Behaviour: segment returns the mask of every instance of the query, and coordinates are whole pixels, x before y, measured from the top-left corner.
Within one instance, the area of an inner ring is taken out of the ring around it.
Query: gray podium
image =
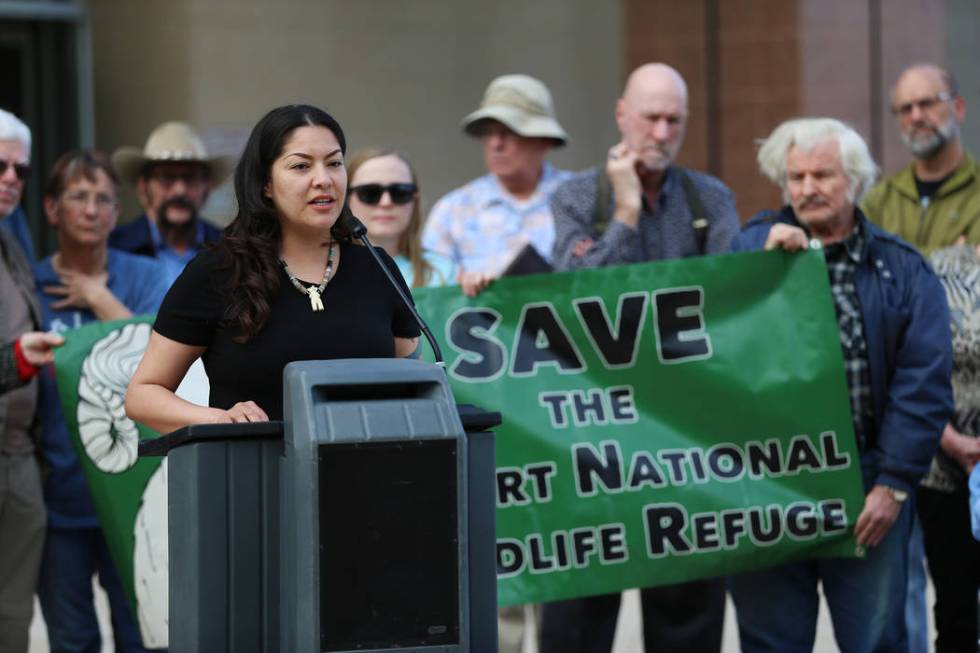
[[[490,430],[500,422],[499,414],[455,404],[442,370],[424,362],[394,358],[291,363],[284,372],[284,422],[192,426],[140,445],[140,454],[169,456],[170,591],[170,651],[175,652],[219,652],[424,651],[446,653],[496,651],[495,500],[494,436]]]

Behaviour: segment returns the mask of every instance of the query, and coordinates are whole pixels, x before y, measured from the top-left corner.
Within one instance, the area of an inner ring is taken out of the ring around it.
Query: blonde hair
[[[878,170],[865,142],[857,132],[841,121],[830,118],[799,118],[782,122],[763,143],[758,153],[757,159],[761,173],[782,188],[784,198],[788,203],[786,165],[786,157],[791,148],[796,147],[806,152],[827,141],[837,141],[841,164],[849,179],[848,197],[851,202],[857,204],[874,183]]]
[[[416,193],[408,226],[400,236],[397,245],[399,254],[403,255],[409,260],[413,274],[413,280],[412,287],[425,287],[433,276],[433,267],[424,259],[421,241],[422,221],[420,204],[421,204],[420,190]],[[407,156],[398,150],[379,147],[370,147],[359,150],[351,155],[347,164],[349,184],[354,185],[352,183],[358,169],[366,162],[373,159],[388,156],[395,156],[405,164],[410,173],[412,183],[419,189],[418,179],[415,170]]]

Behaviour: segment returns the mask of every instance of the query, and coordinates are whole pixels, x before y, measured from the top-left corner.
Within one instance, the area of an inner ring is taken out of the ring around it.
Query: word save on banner
[[[417,305],[441,341],[456,399],[504,414],[497,433],[497,538],[498,598],[500,605],[555,600],[704,578],[816,556],[855,555],[852,527],[863,505],[859,460],[854,440],[836,321],[822,253],[769,252],[710,257],[498,280],[474,300],[465,298],[456,287],[416,291]]]

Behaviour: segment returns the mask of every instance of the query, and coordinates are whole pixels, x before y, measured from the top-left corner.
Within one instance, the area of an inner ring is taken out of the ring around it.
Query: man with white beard
[[[894,90],[892,110],[897,119],[901,138],[915,159],[910,165],[880,181],[868,194],[862,206],[867,217],[915,246],[925,254],[963,240],[971,244],[980,244],[980,169],[971,155],[964,150],[960,135],[960,126],[965,119],[966,103],[959,94],[956,79],[949,71],[932,64],[917,64],[906,69],[900,76]]]

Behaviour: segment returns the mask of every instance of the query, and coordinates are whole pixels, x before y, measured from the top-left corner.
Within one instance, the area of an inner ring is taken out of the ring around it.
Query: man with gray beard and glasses
[[[897,119],[901,138],[915,159],[909,166],[883,179],[869,193],[861,206],[870,219],[914,245],[925,254],[960,241],[980,245],[980,169],[974,159],[964,150],[960,135],[960,126],[965,118],[966,103],[958,93],[958,84],[951,72],[932,64],[918,64],[905,69],[894,88],[892,109]]]
[[[966,103],[959,95],[957,81],[949,71],[933,64],[917,64],[904,70],[894,88],[892,108],[899,125],[901,138],[915,159],[909,166],[879,182],[868,194],[862,207],[869,218],[916,246],[924,254],[935,253],[942,262],[952,254],[950,250],[936,251],[959,243],[980,244],[980,167],[963,148],[959,129],[965,117]],[[958,487],[949,480],[969,472],[980,457],[980,440],[966,434],[970,430],[951,422],[944,428],[939,450],[930,472],[916,491],[915,520],[909,544],[908,596],[905,614],[894,619],[887,637],[891,643],[906,641],[908,653],[924,653],[929,649],[926,613],[926,579],[922,555],[926,555],[935,590],[936,651],[975,649],[977,638],[977,578],[980,573],[980,550],[962,521],[954,517],[964,511],[963,484]],[[954,326],[968,331],[968,313],[955,312]]]

